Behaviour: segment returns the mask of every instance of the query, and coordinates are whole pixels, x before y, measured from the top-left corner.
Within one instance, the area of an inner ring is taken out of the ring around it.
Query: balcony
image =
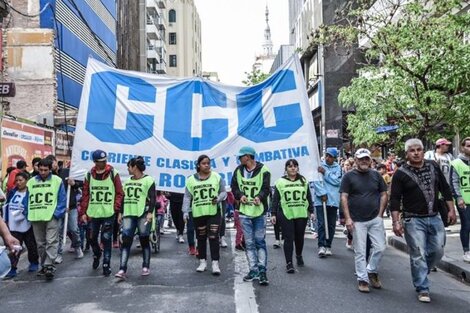
[[[146,7],[148,12],[152,15],[156,14],[158,12],[158,8],[157,1],[155,0],[146,0]]]
[[[147,48],[147,59],[157,59],[157,56],[159,59],[159,57],[155,48],[153,45],[149,45]]]
[[[166,7],[166,0],[158,0],[156,1],[159,8],[161,9],[165,9]]]
[[[147,35],[149,39],[154,40],[159,39],[159,31],[156,26],[153,20],[151,19],[147,19],[146,30]]]
[[[156,73],[161,74],[166,74],[167,72],[166,62],[163,61],[165,60],[160,60],[164,62],[162,62],[158,64],[156,64],[155,70],[156,68]]]
[[[158,29],[163,30],[164,30],[167,28],[167,24],[166,21],[165,16],[164,14],[160,14],[158,19],[156,20],[158,27]]]

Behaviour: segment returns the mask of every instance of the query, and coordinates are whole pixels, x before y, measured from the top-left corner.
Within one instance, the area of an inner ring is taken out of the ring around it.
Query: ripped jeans
[[[219,228],[221,219],[221,215],[219,211],[215,215],[211,216],[205,216],[193,217],[194,227],[196,231],[197,242],[198,256],[199,259],[206,259],[207,251],[207,238],[209,241],[211,256],[212,261],[218,261],[220,257],[219,246]]]
[[[90,244],[92,248],[95,257],[101,257],[101,250],[100,246],[98,242],[98,237],[101,230],[101,238],[100,240],[103,245],[103,264],[110,264],[112,244],[112,239],[114,220],[114,215],[106,218],[92,218],[90,222]]]
[[[121,249],[120,266],[120,270],[127,272],[127,265],[130,253],[131,248],[136,231],[137,230],[139,236],[139,240],[141,245],[143,259],[142,268],[149,268],[150,262],[150,242],[149,238],[151,226],[151,223],[146,223],[146,213],[139,217],[133,216],[127,216],[123,217],[122,222],[122,242]]]
[[[258,217],[249,217],[245,215],[240,214],[239,218],[240,218],[241,225],[245,241],[246,249],[245,248],[250,271],[256,272],[257,273],[262,272],[266,272],[267,262],[267,253],[265,237],[266,233],[266,218],[264,214]]]
[[[419,292],[429,292],[430,283],[427,276],[429,272],[441,259],[444,253],[445,233],[445,229],[439,214],[432,217],[413,217],[404,219],[405,238],[410,251],[409,251],[412,278],[415,289]]]

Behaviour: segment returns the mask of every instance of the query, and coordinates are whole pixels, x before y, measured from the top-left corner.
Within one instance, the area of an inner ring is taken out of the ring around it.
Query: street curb
[[[470,283],[470,271],[466,269],[461,267],[455,260],[444,255],[444,256],[438,264],[437,267],[443,271],[448,273],[452,275],[462,282]],[[409,250],[405,240],[402,238],[395,236],[389,236],[387,240],[389,245],[399,250],[408,254]]]

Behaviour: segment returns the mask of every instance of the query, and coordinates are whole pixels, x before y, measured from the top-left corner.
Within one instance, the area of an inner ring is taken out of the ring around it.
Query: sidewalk
[[[460,223],[446,228],[446,243],[444,255],[437,267],[441,270],[454,276],[458,279],[464,282],[470,283],[470,263],[466,263],[462,261],[463,252],[460,240],[459,230],[460,232]],[[395,236],[392,230],[392,223],[391,218],[385,218],[384,221],[387,237],[388,244],[401,251],[408,253],[408,248],[404,238]]]

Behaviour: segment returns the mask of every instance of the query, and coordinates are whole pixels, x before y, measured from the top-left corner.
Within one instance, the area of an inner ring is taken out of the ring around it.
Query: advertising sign
[[[17,161],[24,160],[28,165],[28,170],[32,170],[32,159],[35,157],[40,157],[42,158],[52,153],[53,155],[54,131],[52,130],[24,123],[6,119],[4,118],[1,125],[1,139],[2,161],[2,173],[4,177],[7,167],[15,166]]]

